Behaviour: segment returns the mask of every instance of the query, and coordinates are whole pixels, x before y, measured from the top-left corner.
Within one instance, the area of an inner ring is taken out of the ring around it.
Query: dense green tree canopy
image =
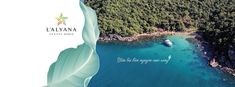
[[[154,31],[155,27],[159,27],[168,30],[175,30],[180,31],[185,29],[186,28],[195,27],[196,25],[195,20],[200,19],[202,12],[201,12],[197,9],[200,7],[196,4],[200,3],[197,1],[192,2],[189,0],[91,0],[87,2],[87,4],[97,11],[99,22],[101,33],[101,35],[111,34],[113,33],[118,34],[123,36],[127,36],[141,33],[152,32]]]

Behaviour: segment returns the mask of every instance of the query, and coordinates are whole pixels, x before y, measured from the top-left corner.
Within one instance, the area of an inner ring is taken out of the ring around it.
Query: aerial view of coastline
[[[85,0],[85,4],[95,10],[97,15],[100,35],[96,50],[100,60],[100,68],[98,72],[91,80],[88,87],[234,87],[235,85],[235,0]]]

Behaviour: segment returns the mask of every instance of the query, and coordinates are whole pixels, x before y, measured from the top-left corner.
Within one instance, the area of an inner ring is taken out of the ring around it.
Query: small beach
[[[198,34],[195,33],[195,29],[189,29],[186,31],[179,32],[171,31],[163,31],[162,29],[160,30],[155,31],[157,32],[149,33],[138,34],[136,35],[123,37],[119,35],[114,34],[110,34],[106,36],[101,36],[99,39],[99,41],[104,42],[106,42],[119,41],[124,42],[130,42],[138,40],[147,39],[152,39],[167,35],[184,35],[190,38],[196,38],[194,37]]]

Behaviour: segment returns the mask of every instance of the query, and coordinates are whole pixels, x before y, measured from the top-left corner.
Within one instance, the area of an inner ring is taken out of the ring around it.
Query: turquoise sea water
[[[169,36],[165,37],[169,39],[175,44],[171,47],[167,47],[162,44],[162,39],[151,40],[138,42],[128,43],[99,43],[97,46],[97,51],[99,55],[100,59],[100,68],[98,73],[94,76],[89,84],[89,87],[235,87],[235,80],[232,76],[222,72],[222,71],[212,68],[207,65],[207,61],[200,56],[194,44],[188,42],[185,36]]]

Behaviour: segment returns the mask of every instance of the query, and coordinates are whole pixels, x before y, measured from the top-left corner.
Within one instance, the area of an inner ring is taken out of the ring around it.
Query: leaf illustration
[[[83,2],[80,2],[80,6],[84,14],[85,18],[85,24],[82,33],[84,43],[76,48],[69,48],[65,50],[60,53],[58,58],[57,61],[52,64],[51,64],[50,68],[48,72],[47,81],[48,84],[47,87],[87,87],[88,84],[91,78],[98,72],[99,66],[99,58],[96,52],[96,43],[98,39],[99,33],[97,21],[97,18],[94,10],[84,5]]]

